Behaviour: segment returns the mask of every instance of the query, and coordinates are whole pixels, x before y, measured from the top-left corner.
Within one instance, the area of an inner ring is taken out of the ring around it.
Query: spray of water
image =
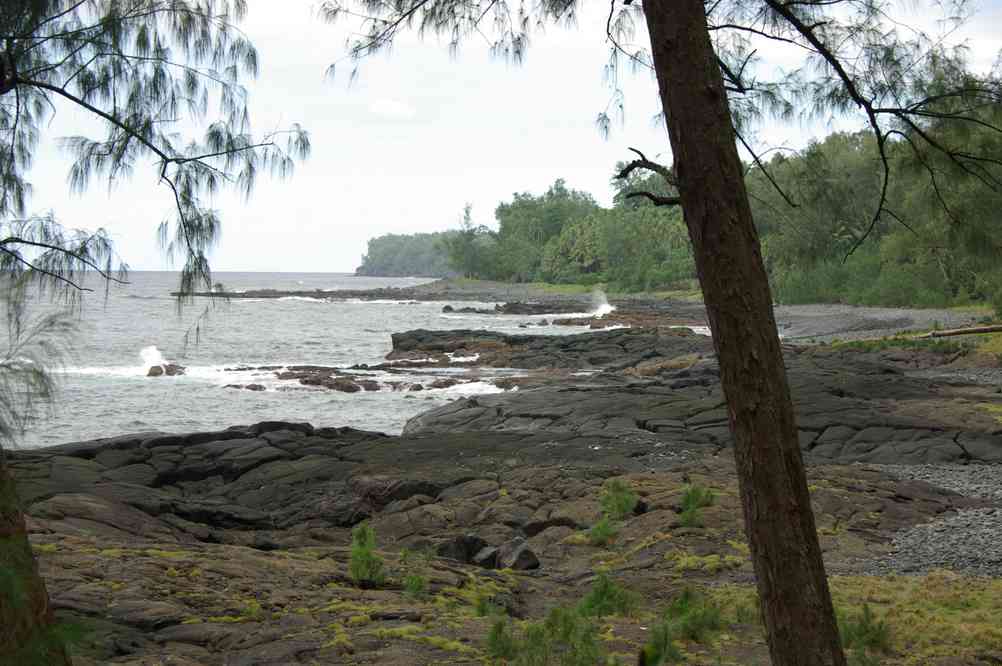
[[[604,291],[600,289],[595,289],[592,293],[592,315],[597,318],[601,318],[611,313],[616,310],[616,307],[610,304]]]
[[[163,366],[168,363],[156,346],[151,345],[143,348],[140,351],[140,356],[142,360],[144,368],[149,368],[155,366]]]

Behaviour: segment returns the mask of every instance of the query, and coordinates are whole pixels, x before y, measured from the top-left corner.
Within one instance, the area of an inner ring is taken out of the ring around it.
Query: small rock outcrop
[[[150,367],[147,373],[146,377],[177,376],[184,375],[187,369],[183,366],[171,363],[161,365],[155,365]]]

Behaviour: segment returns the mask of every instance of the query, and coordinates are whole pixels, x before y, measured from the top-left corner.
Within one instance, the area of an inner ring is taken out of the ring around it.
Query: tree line
[[[746,181],[775,300],[782,303],[845,303],[857,305],[932,307],[989,303],[1002,312],[1002,238],[993,233],[1002,205],[1002,193],[983,187],[976,175],[938,163],[936,187],[931,186],[925,166],[918,162],[904,139],[889,146],[888,155],[901,173],[887,193],[889,215],[870,228],[871,202],[880,195],[882,164],[871,132],[835,132],[795,153],[777,152],[765,164],[748,166]],[[396,276],[419,275],[438,277],[453,275],[504,281],[604,285],[616,291],[646,291],[694,288],[696,275],[690,243],[680,209],[656,206],[652,200],[630,194],[660,188],[660,197],[671,193],[653,177],[613,178],[613,206],[601,207],[589,193],[569,188],[560,178],[543,194],[518,193],[495,208],[496,228],[473,224],[469,206],[458,229],[430,234],[386,235],[371,240],[359,274]],[[931,130],[960,145],[999,150],[999,134],[986,127],[975,127],[960,137],[947,135],[950,128]]]
[[[460,233],[456,231],[407,234],[386,234],[370,239],[367,245],[367,251],[355,273],[360,276],[399,277],[419,276],[424,277],[446,277],[456,275],[456,270],[452,268],[446,248],[450,239]]]

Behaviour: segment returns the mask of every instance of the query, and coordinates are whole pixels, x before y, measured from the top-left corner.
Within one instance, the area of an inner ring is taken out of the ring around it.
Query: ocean
[[[236,299],[211,306],[199,339],[185,343],[185,335],[208,306],[205,298],[180,310],[170,292],[178,287],[176,272],[132,272],[127,285],[113,286],[106,300],[102,290],[85,295],[69,357],[57,371],[59,392],[50,410],[45,411],[16,444],[28,448],[153,430],[176,433],[219,429],[266,420],[306,421],[316,426],[346,426],[397,434],[409,417],[465,395],[501,390],[483,381],[415,393],[389,391],[344,393],[277,380],[272,372],[255,370],[226,371],[237,367],[315,365],[340,367],[381,362],[391,348],[390,333],[420,328],[431,329],[480,328],[510,332],[527,332],[518,326],[537,317],[442,313],[444,302],[330,301],[305,297],[270,299]],[[333,273],[232,273],[217,273],[212,277],[232,292],[259,289],[296,290],[325,290],[415,286],[428,280],[420,278],[375,278]],[[163,362],[179,363],[188,369],[182,377],[146,377],[149,366]],[[576,327],[539,327],[533,333],[562,334],[577,332]],[[264,392],[225,388],[228,383],[265,385]],[[31,310],[38,313],[55,307],[47,301],[33,303]],[[491,303],[482,304],[463,302],[459,306],[492,307]],[[470,373],[457,366],[455,373]]]

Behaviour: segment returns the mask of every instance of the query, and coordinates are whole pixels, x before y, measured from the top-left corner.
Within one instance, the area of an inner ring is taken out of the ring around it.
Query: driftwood
[[[947,337],[965,335],[985,334],[994,333],[1002,333],[1002,325],[990,325],[986,326],[941,330],[934,330],[924,334],[915,336],[915,339],[930,338]]]

